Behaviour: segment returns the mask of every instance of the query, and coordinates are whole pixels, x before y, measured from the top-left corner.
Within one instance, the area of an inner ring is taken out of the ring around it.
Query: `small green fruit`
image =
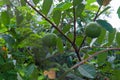
[[[99,36],[101,32],[101,30],[100,25],[95,22],[91,22],[87,24],[85,32],[86,36],[93,38],[95,38]]]
[[[49,33],[47,34],[42,38],[42,42],[44,46],[51,47],[52,47],[56,46],[57,42],[57,35],[53,33]]]

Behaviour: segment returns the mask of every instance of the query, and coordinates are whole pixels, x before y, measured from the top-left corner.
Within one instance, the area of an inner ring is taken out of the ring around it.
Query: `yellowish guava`
[[[95,22],[91,22],[86,25],[85,33],[87,37],[95,38],[99,36],[101,32],[101,29],[99,24]]]

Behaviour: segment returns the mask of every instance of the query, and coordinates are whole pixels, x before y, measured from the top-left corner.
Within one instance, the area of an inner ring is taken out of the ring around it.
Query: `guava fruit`
[[[53,33],[48,33],[42,38],[42,42],[43,46],[52,47],[56,46],[57,42],[57,35]]]
[[[95,38],[99,36],[101,32],[101,26],[97,23],[95,22],[91,22],[86,25],[85,33],[87,37]]]

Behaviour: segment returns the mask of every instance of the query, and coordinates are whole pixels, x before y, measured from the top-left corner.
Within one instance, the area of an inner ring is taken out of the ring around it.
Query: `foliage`
[[[113,28],[111,24],[107,21],[98,17],[101,15],[110,15],[104,12],[109,12],[109,4],[110,0],[104,0],[104,3],[101,2],[101,0],[48,0],[29,0],[31,1],[23,0],[0,0],[0,80],[47,80],[51,79],[58,80],[119,80],[120,68],[120,50],[120,32]],[[101,27],[101,32],[98,38],[90,38],[85,35],[85,26],[89,23],[94,21],[98,23]],[[120,7],[117,13],[120,17]],[[45,36],[48,34],[53,34],[52,36],[48,35],[46,40]],[[45,45],[49,43],[49,41],[51,45]],[[98,5],[95,4],[97,1]]]

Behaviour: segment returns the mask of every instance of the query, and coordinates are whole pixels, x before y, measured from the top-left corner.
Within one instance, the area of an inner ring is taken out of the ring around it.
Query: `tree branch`
[[[106,52],[112,50],[120,50],[120,48],[109,48],[104,50],[103,50],[93,53],[92,55],[85,59],[80,62],[81,63],[76,64],[70,68],[72,69],[76,68],[83,64],[94,57],[101,53]]]
[[[75,44],[76,38],[76,11],[74,5],[73,7],[73,11],[74,23],[74,35],[73,44]]]
[[[30,7],[31,5],[32,10],[33,9],[40,15],[47,21],[60,33],[72,44],[72,42],[60,29],[49,19],[41,12],[39,11],[31,4],[26,0],[25,1]]]
[[[97,18],[99,13],[102,6],[103,5],[99,6],[98,10],[93,20],[94,21],[96,21]]]
[[[25,1],[28,5],[32,7],[32,9],[33,9],[40,15],[47,21],[60,33],[70,42],[74,49],[76,54],[77,54],[77,56],[80,62],[81,60],[81,58],[78,51],[77,47],[75,43],[76,35],[76,21],[75,12],[74,15],[74,42],[70,40],[71,39],[67,37],[55,24],[45,16],[42,12],[38,11],[35,7],[26,0]]]
[[[58,79],[58,80],[62,80],[65,76],[66,74],[73,70],[73,69],[78,67],[86,62],[99,54],[105,52],[112,50],[120,50],[120,48],[107,48],[109,49],[102,50],[94,53],[94,54],[83,60],[77,64],[73,65],[70,69],[63,73]]]
[[[81,56],[80,55],[77,47],[76,44],[73,44],[73,47],[77,56],[79,61],[81,61]]]
[[[81,58],[78,50],[78,46],[77,48],[75,41],[76,43],[76,13],[75,6],[73,6],[73,14],[74,20],[73,18],[74,22],[73,20],[74,31],[74,35],[73,44],[72,45],[79,60],[80,62],[81,60]]]

